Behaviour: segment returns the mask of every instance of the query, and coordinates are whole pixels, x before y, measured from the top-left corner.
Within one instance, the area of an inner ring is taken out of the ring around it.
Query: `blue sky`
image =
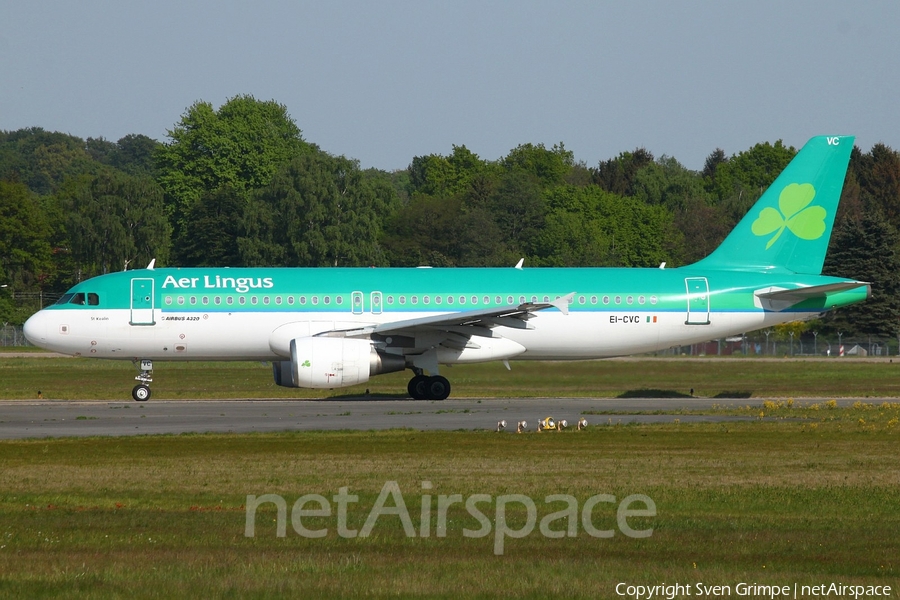
[[[33,0],[0,5],[0,131],[33,126],[114,141],[132,132],[162,140],[189,106],[201,99],[218,106],[239,93],[284,104],[308,140],[330,152],[358,159],[365,168],[404,169],[415,155],[451,153],[452,145],[465,145],[484,159],[497,159],[521,143],[562,143],[589,166],[636,147],[672,156],[691,169],[700,169],[707,154],[721,146],[729,156],[759,142],[781,140],[797,147],[817,134],[853,134],[865,152],[878,141],[900,150],[900,4],[897,0],[847,1],[661,2],[472,2],[305,2],[292,0],[220,1],[157,0],[153,2]]]

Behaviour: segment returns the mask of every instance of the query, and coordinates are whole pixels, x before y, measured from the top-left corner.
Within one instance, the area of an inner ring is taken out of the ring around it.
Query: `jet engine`
[[[407,366],[404,357],[378,351],[368,340],[353,339],[334,337],[304,337],[290,340],[291,361],[277,361],[273,363],[273,373],[276,384],[287,387],[327,389],[346,387],[366,382],[371,376],[404,370]]]

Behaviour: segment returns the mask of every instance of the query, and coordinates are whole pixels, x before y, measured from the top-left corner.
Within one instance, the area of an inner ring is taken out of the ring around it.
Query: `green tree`
[[[856,147],[851,157],[850,171],[859,184],[861,198],[865,206],[879,210],[895,229],[900,227],[900,154],[884,144],[879,143],[874,145],[869,153],[860,153]]]
[[[840,309],[830,314],[826,321],[831,328],[853,335],[863,334],[895,337],[900,326],[900,235],[884,218],[876,208],[865,213],[862,219],[847,219],[834,232],[823,269],[825,274],[865,281],[872,283],[872,294],[870,299],[863,303]]]
[[[534,145],[529,143],[520,145],[510,151],[508,155],[499,162],[508,172],[519,172],[531,175],[537,179],[543,187],[550,186],[563,183],[575,165],[573,153],[565,149],[564,145],[561,141],[548,150],[543,144]]]
[[[382,241],[389,263],[393,266],[413,267],[418,266],[464,266],[465,262],[460,262],[459,251],[460,224],[463,215],[460,196],[438,197],[417,193],[389,219],[385,223]]]
[[[243,220],[247,203],[244,197],[230,186],[226,185],[211,193],[206,193],[189,209],[182,232],[174,245],[174,257],[177,264],[188,267],[205,266],[242,266],[238,242],[243,233]]]
[[[52,273],[51,248],[49,243],[50,229],[38,197],[23,184],[0,181],[0,285],[6,285],[0,296],[0,321],[21,324],[37,306],[24,307],[14,301],[15,292],[40,292]]]
[[[174,128],[168,131],[169,141],[158,148],[156,156],[157,180],[165,193],[167,210],[179,234],[185,216],[194,204],[206,193],[211,193],[226,185],[243,194],[267,185],[278,169],[293,158],[310,150],[310,145],[303,141],[300,130],[288,114],[285,106],[272,101],[260,101],[248,95],[232,97],[216,111],[209,102],[198,101],[188,109]]]
[[[792,147],[786,147],[779,139],[774,145],[767,142],[757,144],[747,151],[741,152],[724,162],[716,162],[715,176],[710,182],[710,191],[722,210],[727,216],[730,229],[740,220],[795,156],[797,151]]]
[[[599,163],[593,174],[593,181],[603,189],[621,196],[634,196],[634,180],[637,173],[640,169],[652,163],[654,159],[653,154],[643,148],[638,148],[631,152],[624,152],[617,157]]]
[[[162,263],[167,261],[170,243],[170,228],[164,213],[161,189],[151,179],[136,177],[110,170],[95,176],[86,175],[69,181],[59,193],[59,199],[67,217],[67,229],[71,252],[84,276],[92,276],[137,265],[142,267],[155,258]]]
[[[467,191],[473,180],[488,173],[496,171],[495,166],[481,159],[464,146],[454,146],[451,155],[447,157],[434,154],[414,157],[407,170],[409,181],[409,193],[419,193],[429,195],[451,195]]]
[[[618,196],[595,186],[582,187],[570,186],[559,186],[544,193],[548,211],[545,228],[536,236],[532,254],[534,263],[541,266],[612,266],[641,267],[658,266],[660,262],[671,260],[673,240],[677,240],[678,234],[672,224],[672,214],[664,207],[647,205],[635,198]]]
[[[85,173],[96,173],[103,167],[88,154],[86,142],[80,138],[66,134],[51,132],[36,127],[9,132],[0,132],[0,179],[24,183],[31,190],[40,195],[46,195],[54,192],[68,178]]]
[[[504,243],[511,252],[523,256],[527,251],[528,244],[543,227],[546,208],[539,179],[534,174],[522,169],[516,169],[505,174],[499,179],[493,192],[487,199],[487,207],[492,215]]]
[[[383,216],[391,212],[397,197],[389,184],[363,177],[357,162],[343,157],[333,157],[323,152],[298,156],[274,177],[271,183],[260,190],[248,205],[245,220],[245,235],[239,242],[244,263],[254,265],[306,266],[363,266],[384,264],[385,260],[378,242]]]

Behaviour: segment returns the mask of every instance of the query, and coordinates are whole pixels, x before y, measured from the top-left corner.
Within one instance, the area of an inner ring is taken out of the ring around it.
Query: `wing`
[[[486,360],[505,360],[525,351],[524,347],[495,333],[493,329],[500,326],[519,329],[531,329],[535,327],[528,322],[539,311],[555,308],[566,315],[575,291],[550,303],[528,303],[493,308],[446,313],[432,316],[324,332],[318,336],[362,338],[371,339],[376,345],[392,353],[403,354],[414,365],[431,373],[437,373],[439,363],[451,364],[457,362],[480,362]]]
[[[443,330],[492,337],[490,331],[493,327],[502,326],[523,329],[533,329],[528,322],[536,312],[555,307],[564,314],[568,314],[568,307],[574,297],[575,291],[549,303],[529,303],[484,309],[446,313],[433,316],[397,321],[351,329],[330,331],[319,335],[350,337],[362,337],[392,334],[402,335],[424,330]]]

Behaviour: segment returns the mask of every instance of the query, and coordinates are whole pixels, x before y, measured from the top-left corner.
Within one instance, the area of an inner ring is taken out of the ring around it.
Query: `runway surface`
[[[515,432],[517,421],[527,420],[529,430],[534,430],[539,419],[551,416],[556,420],[567,420],[571,428],[583,414],[590,424],[671,422],[678,418],[681,422],[718,422],[748,420],[755,417],[682,415],[590,414],[595,411],[629,412],[708,408],[714,405],[762,405],[762,399],[727,400],[700,398],[659,399],[655,398],[514,398],[450,399],[443,401],[392,400],[362,398],[334,400],[256,400],[113,402],[63,401],[0,401],[0,439],[12,439],[81,436],[111,436],[216,432],[240,433],[315,430],[368,430],[402,428],[421,430],[495,430],[499,420],[507,420],[507,431]],[[822,399],[795,399],[797,403],[818,402]],[[843,399],[838,404],[850,406],[856,399]],[[866,398],[866,402],[880,402],[880,399]]]

